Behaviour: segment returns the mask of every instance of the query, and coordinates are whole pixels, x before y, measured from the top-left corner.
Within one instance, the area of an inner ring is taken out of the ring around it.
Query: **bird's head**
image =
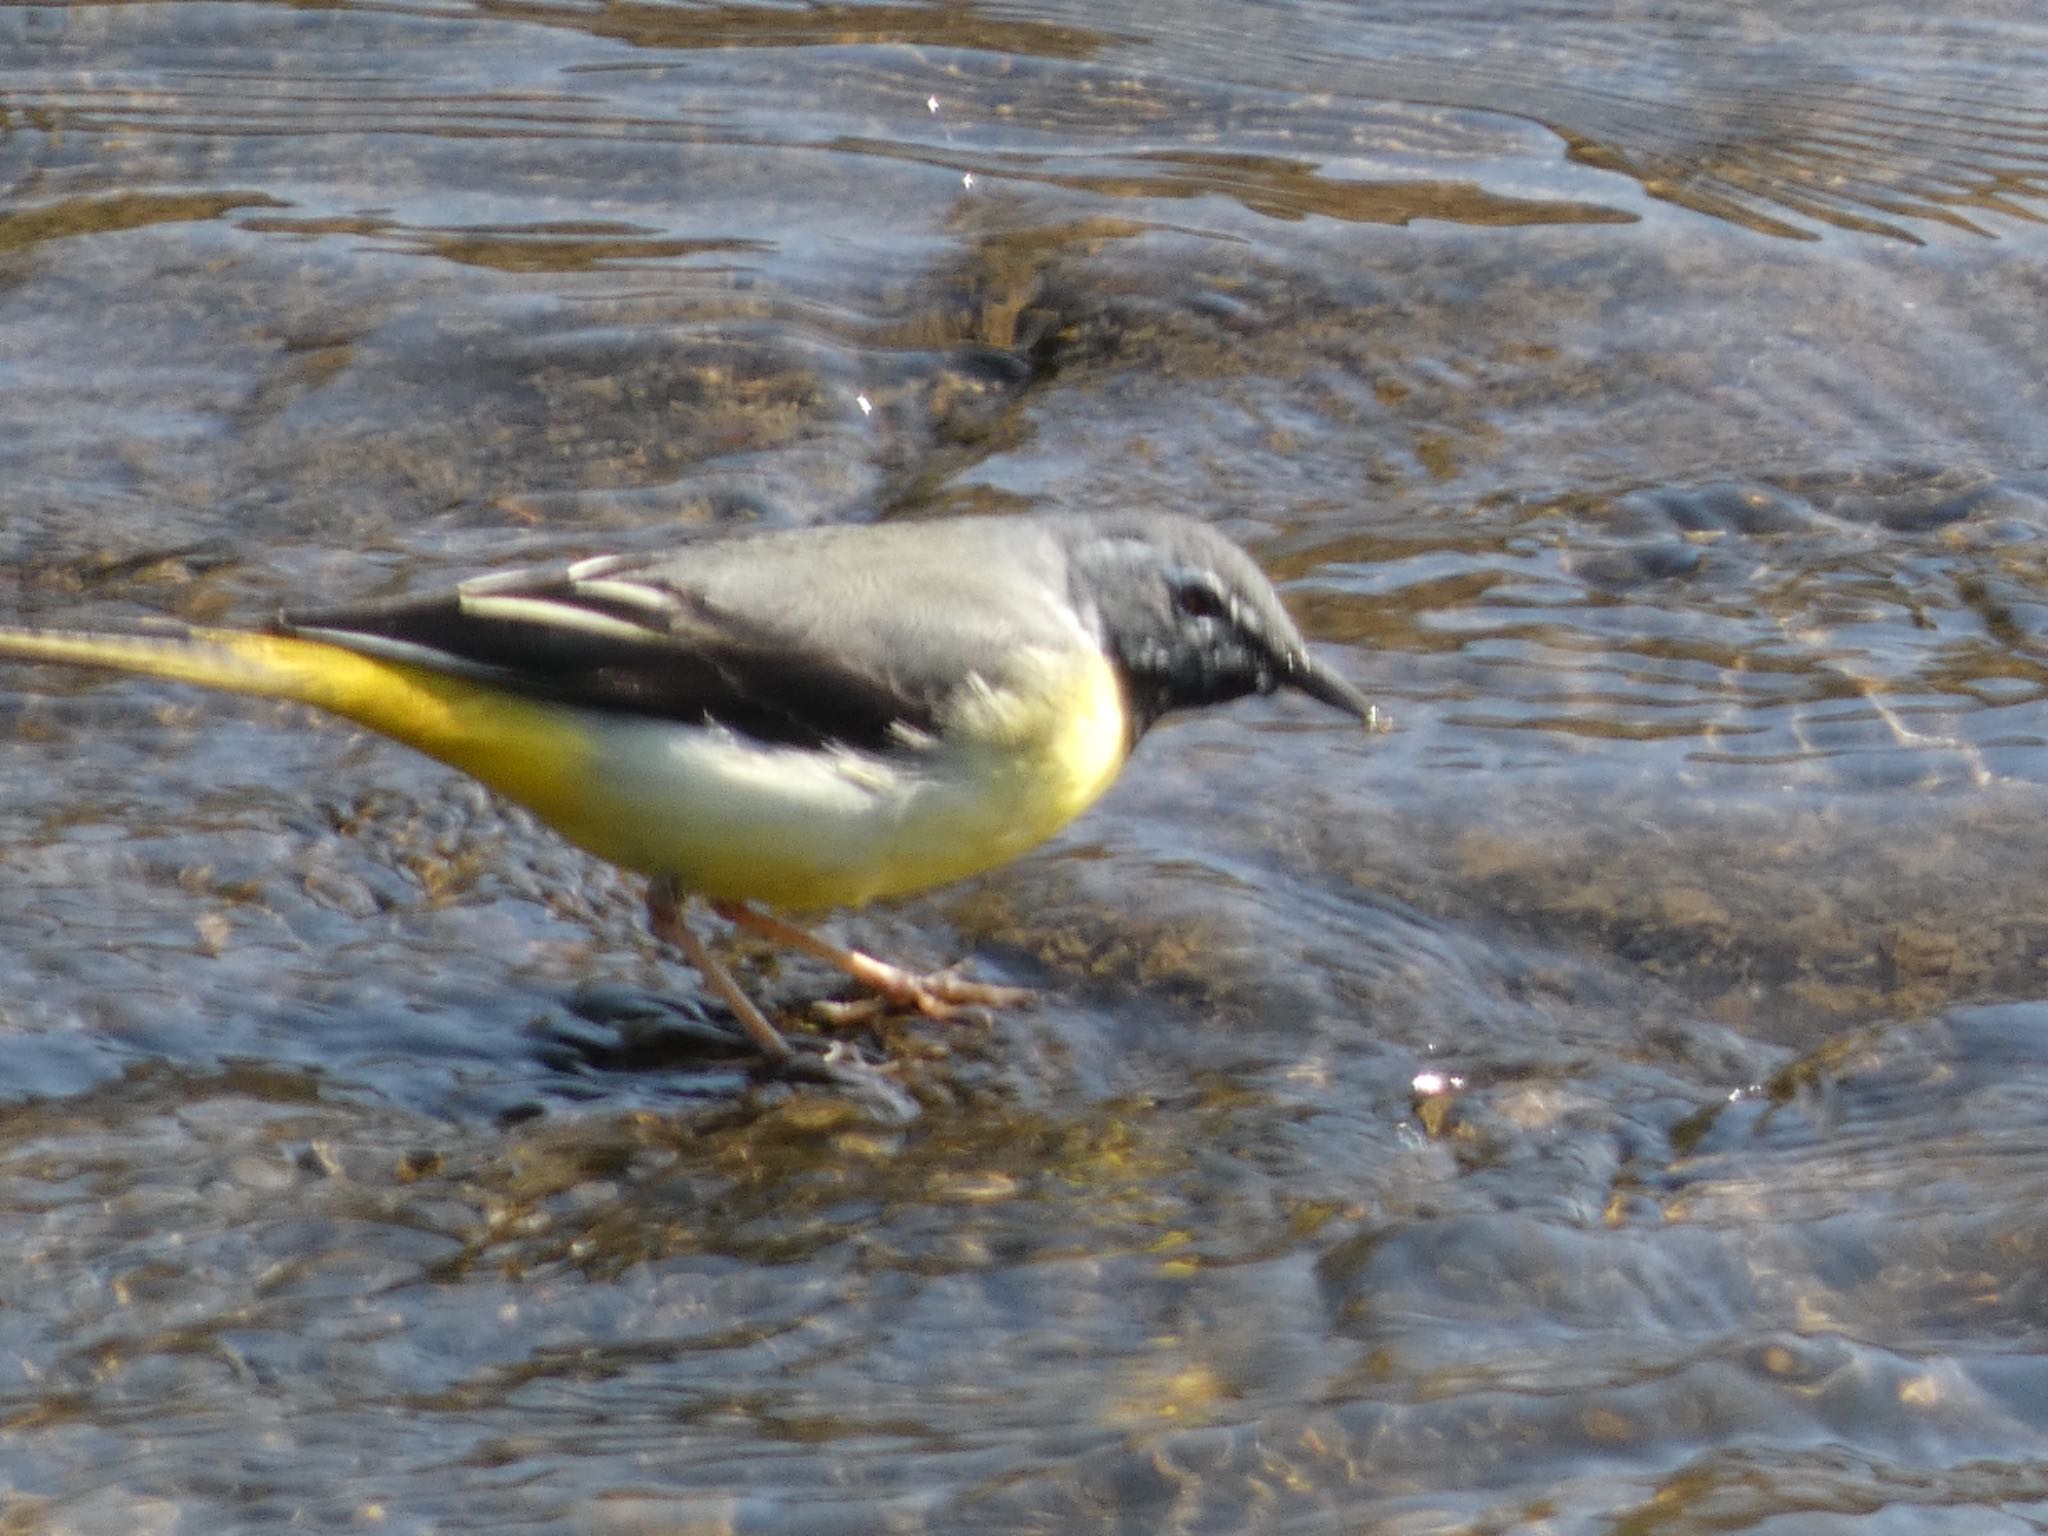
[[[1074,522],[1067,548],[1076,604],[1094,625],[1125,680],[1139,732],[1171,710],[1204,706],[1288,687],[1367,721],[1372,707],[1363,694],[1312,654],[1266,576],[1243,550],[1209,526],[1180,517],[1155,515]]]

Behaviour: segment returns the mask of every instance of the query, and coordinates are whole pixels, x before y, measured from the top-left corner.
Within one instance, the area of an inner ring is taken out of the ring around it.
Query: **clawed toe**
[[[1036,996],[1027,989],[971,981],[952,968],[920,975],[864,956],[869,962],[859,973],[859,979],[877,995],[852,1002],[828,1002],[817,1005],[820,1017],[839,1027],[875,1023],[892,1011],[914,1012],[928,1018],[950,1022],[985,1024],[991,1022],[994,1009],[1028,1006]]]
[[[915,979],[919,989],[919,1011],[931,1012],[931,999],[940,1005],[984,1009],[998,1009],[1030,1006],[1035,1000],[1035,995],[1030,989],[973,981],[961,975],[958,966],[953,966]],[[932,1016],[944,1017],[943,1013]]]
[[[867,998],[852,1000],[816,1000],[811,1005],[811,1011],[822,1023],[835,1028],[856,1028],[878,1022],[888,1011],[888,1000],[877,995]]]

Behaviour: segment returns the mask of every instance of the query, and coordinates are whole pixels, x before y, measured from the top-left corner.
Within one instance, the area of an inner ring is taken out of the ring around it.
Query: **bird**
[[[175,626],[166,633],[0,626],[0,661],[74,665],[299,703],[348,720],[470,775],[583,850],[646,878],[650,931],[679,950],[733,1014],[765,1067],[788,1064],[793,1049],[692,926],[692,898],[738,927],[842,968],[888,1006],[944,1017],[1030,997],[945,970],[924,975],[828,940],[783,914],[827,913],[936,887],[1010,863],[1078,817],[1114,783],[1139,739],[1166,714],[1287,688],[1372,725],[1368,697],[1313,652],[1253,558],[1211,524],[1178,513],[1130,511],[1098,514],[1048,512],[728,531],[647,553],[612,554],[479,576],[449,589],[346,606],[284,610],[262,628]]]

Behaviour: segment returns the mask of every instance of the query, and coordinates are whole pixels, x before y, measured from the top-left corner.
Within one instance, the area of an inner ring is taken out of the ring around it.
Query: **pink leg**
[[[878,994],[878,1003],[912,1010],[937,1019],[955,1019],[981,1009],[1020,1006],[1030,1003],[1034,995],[1026,989],[972,982],[946,970],[921,975],[859,951],[836,945],[802,928],[741,903],[713,903],[713,912],[737,926],[754,932],[778,944],[835,965]],[[829,1011],[836,1021],[853,1022],[873,1015],[882,1009],[856,1004],[835,1006]]]
[[[794,1053],[784,1038],[689,926],[683,912],[681,895],[668,881],[654,880],[648,885],[647,904],[650,928],[656,937],[675,945],[730,1009],[765,1060],[778,1065],[788,1061]]]

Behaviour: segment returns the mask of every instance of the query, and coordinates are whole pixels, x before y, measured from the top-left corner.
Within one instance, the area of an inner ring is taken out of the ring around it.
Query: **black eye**
[[[1226,619],[1230,616],[1231,605],[1227,597],[1210,581],[1200,578],[1185,578],[1175,582],[1173,589],[1173,598],[1176,609],[1185,616],[1196,619]]]

